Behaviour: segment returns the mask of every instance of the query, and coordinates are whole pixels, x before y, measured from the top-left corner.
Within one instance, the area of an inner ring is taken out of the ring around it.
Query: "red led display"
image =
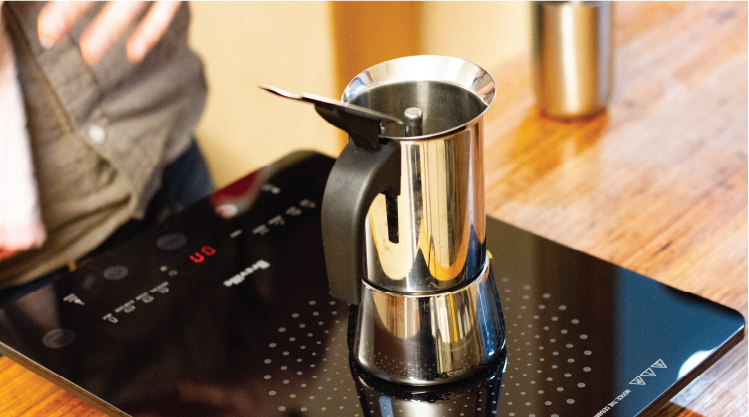
[[[191,260],[195,263],[199,263],[205,260],[205,256],[213,256],[216,252],[216,250],[209,246],[204,246],[199,250],[201,251],[196,251],[194,254],[189,256]]]

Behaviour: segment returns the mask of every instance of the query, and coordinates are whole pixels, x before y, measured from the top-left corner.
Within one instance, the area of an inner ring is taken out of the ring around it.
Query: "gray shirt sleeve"
[[[152,196],[159,189],[162,170],[188,147],[195,127],[203,110],[207,89],[201,59],[188,47],[187,38],[190,17],[187,4],[182,5],[164,36],[142,62],[134,64],[126,59],[125,42],[134,25],[95,67],[91,67],[83,61],[78,42],[81,33],[102,7],[101,2],[94,5],[52,49],[44,49],[39,42],[36,23],[42,2],[8,2],[1,8],[11,39],[24,98],[43,219],[49,237],[42,248],[23,253],[0,263],[0,288],[25,282],[79,258],[100,244],[118,227],[130,219],[142,216]]]

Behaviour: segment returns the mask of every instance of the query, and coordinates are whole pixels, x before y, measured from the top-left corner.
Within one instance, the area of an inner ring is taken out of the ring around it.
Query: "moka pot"
[[[362,72],[347,85],[340,104],[311,96],[291,97],[315,103],[316,110],[328,121],[348,132],[351,138],[334,165],[327,182],[322,205],[323,242],[331,295],[353,305],[351,352],[355,361],[365,372],[391,382],[412,385],[432,385],[451,382],[476,374],[502,355],[505,341],[504,323],[485,242],[485,226],[482,116],[495,97],[495,82],[487,72],[472,63],[455,58],[435,56],[411,56],[384,62]]]

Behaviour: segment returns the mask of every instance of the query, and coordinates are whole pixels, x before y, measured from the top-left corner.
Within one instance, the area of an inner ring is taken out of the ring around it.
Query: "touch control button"
[[[116,265],[108,268],[104,271],[104,277],[109,280],[118,280],[123,278],[128,275],[128,269],[124,266],[120,265]]]
[[[187,242],[187,237],[180,233],[168,233],[158,238],[156,243],[158,248],[164,250],[175,250],[180,248],[184,246]]]
[[[52,349],[57,349],[65,347],[71,344],[75,340],[76,336],[75,332],[69,329],[58,328],[50,331],[45,334],[42,341],[45,346]]]

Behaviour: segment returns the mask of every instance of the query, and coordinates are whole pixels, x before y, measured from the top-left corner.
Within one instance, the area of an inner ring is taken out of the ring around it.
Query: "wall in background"
[[[336,59],[338,98],[350,81],[363,70],[382,62],[400,57],[420,54],[421,27],[420,10],[425,3],[390,1],[385,2],[355,1],[331,2],[334,27],[334,39]]]
[[[509,58],[521,53],[530,53],[531,34],[530,25],[530,1],[459,2],[438,1],[420,3],[421,37],[421,54],[454,56],[474,63],[488,70],[495,78],[501,75],[492,73],[491,69],[496,67]]]
[[[340,139],[337,130],[318,116],[311,105],[286,100],[259,89],[259,84],[268,84],[296,93],[306,92],[331,97],[336,95],[335,61],[330,6],[328,2],[193,2],[192,8],[191,44],[204,60],[209,86],[209,93],[206,110],[196,133],[208,161],[209,167],[218,186],[222,186],[260,166],[268,164],[291,151],[303,148],[314,149],[333,155],[338,152]]]
[[[529,2],[191,2],[193,17],[190,42],[204,60],[209,84],[209,96],[204,116],[196,132],[217,184],[222,186],[256,168],[267,164],[296,149],[314,149],[335,157],[346,142],[345,135],[318,116],[312,106],[279,98],[257,88],[258,84],[270,84],[294,93],[306,92],[339,99],[344,86],[359,72],[374,64],[400,56],[419,54],[432,54],[456,56],[478,64],[497,77],[491,70],[507,59],[520,53],[530,53]]]

